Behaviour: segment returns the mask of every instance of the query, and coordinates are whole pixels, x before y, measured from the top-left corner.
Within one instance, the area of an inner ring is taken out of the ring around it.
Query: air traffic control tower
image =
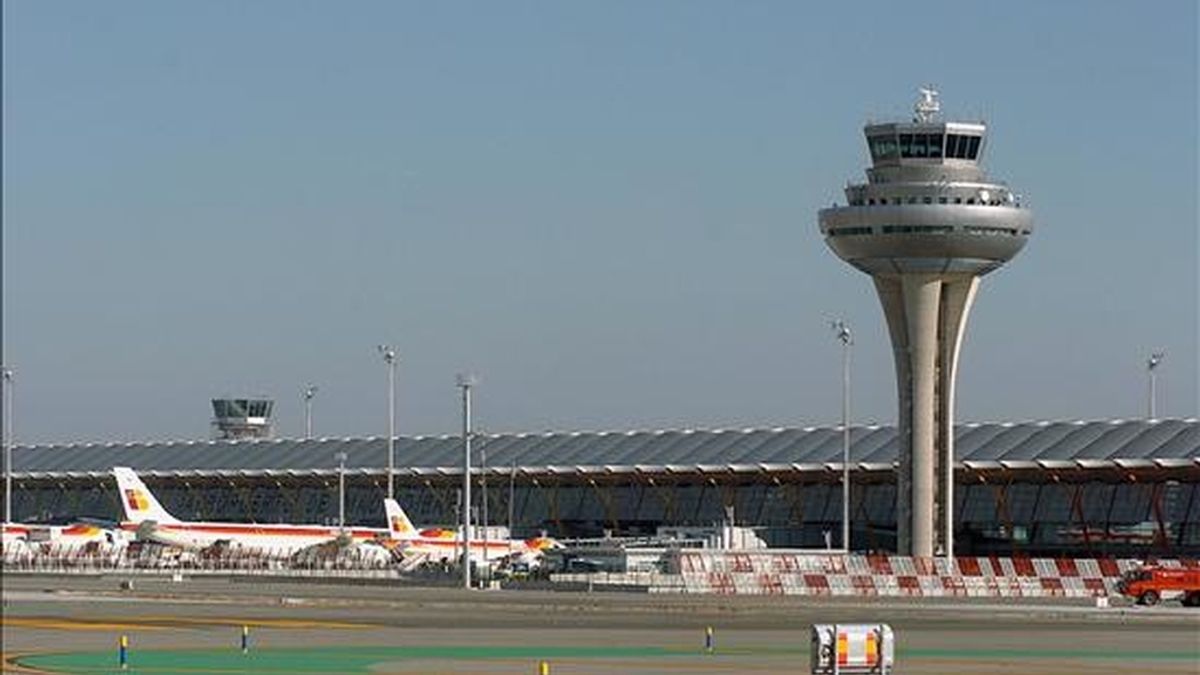
[[[274,400],[262,398],[216,398],[211,400],[214,417],[212,421],[213,438],[217,440],[233,440],[266,439],[271,438],[272,434],[271,418]]]
[[[985,124],[942,121],[936,90],[923,88],[912,121],[869,125],[864,130],[872,161],[865,184],[850,184],[845,191],[848,204],[820,210],[818,224],[827,244],[839,257],[872,277],[884,311],[893,347],[898,389],[898,428],[901,446],[897,484],[897,549],[900,554],[923,556],[953,552],[953,416],[955,375],[967,319],[981,276],[1003,265],[1020,251],[1032,231],[1032,214],[1006,185],[989,180],[980,165],[986,143]]]

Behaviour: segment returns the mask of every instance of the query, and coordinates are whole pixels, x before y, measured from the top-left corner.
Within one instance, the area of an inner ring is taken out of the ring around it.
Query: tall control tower
[[[886,317],[894,353],[899,405],[898,426],[901,447],[897,491],[897,547],[900,554],[923,556],[953,552],[953,415],[955,374],[968,315],[981,276],[1003,265],[1020,251],[1032,231],[1032,215],[1006,185],[989,180],[980,165],[987,138],[985,124],[942,121],[936,90],[922,87],[912,122],[869,124],[864,130],[872,161],[865,184],[850,184],[845,191],[848,204],[820,210],[818,224],[827,244],[841,258],[872,277]]]

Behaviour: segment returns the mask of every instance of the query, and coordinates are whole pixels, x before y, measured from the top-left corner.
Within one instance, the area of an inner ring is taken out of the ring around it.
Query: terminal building
[[[474,442],[475,508],[492,525],[510,525],[516,536],[545,532],[556,537],[648,536],[664,528],[709,527],[728,523],[753,529],[771,547],[821,548],[841,530],[841,427],[476,435]],[[1200,421],[1194,419],[1071,421],[961,424],[955,428],[954,542],[956,555],[1200,555]],[[386,438],[327,438],[307,440],[263,439],[150,443],[19,446],[14,449],[14,511],[18,521],[119,517],[120,509],[111,467],[123,465],[137,469],[167,508],[180,518],[271,523],[336,523],[338,492],[337,453],[347,453],[347,522],[382,527],[387,465]],[[901,445],[895,426],[853,426],[851,448],[852,548],[861,551],[895,551],[897,542],[896,476]],[[458,436],[396,438],[396,494],[417,524],[455,524],[462,473],[462,439]]]
[[[818,213],[820,233],[834,254],[870,276],[881,302],[894,350],[898,397],[898,426],[857,426],[850,431],[851,549],[927,556],[951,551],[958,555],[1200,555],[1200,423],[1195,419],[1080,421],[956,424],[953,415],[955,377],[968,315],[982,278],[1016,256],[1033,232],[1033,216],[1013,190],[983,172],[986,124],[941,119],[937,93],[923,88],[911,121],[869,125],[863,130],[871,160],[864,182],[847,186],[846,201]],[[474,443],[476,522],[508,526],[516,536],[545,532],[556,537],[642,536],[714,525],[750,528],[771,547],[825,548],[842,528],[842,427],[476,435]],[[121,508],[110,470],[115,465],[138,469],[169,510],[184,519],[333,524],[338,510],[338,458],[345,453],[347,472],[347,522],[381,527],[389,467],[386,438],[271,440],[269,400],[214,399],[214,441],[17,447],[14,452],[16,520],[117,518]],[[460,436],[395,438],[395,494],[417,524],[446,525],[457,522],[464,451]]]

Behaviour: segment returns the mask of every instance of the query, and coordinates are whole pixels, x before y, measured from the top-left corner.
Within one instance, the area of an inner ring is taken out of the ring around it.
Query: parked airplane
[[[127,534],[118,529],[112,529],[88,522],[77,522],[65,525],[45,525],[35,524],[27,525],[28,531],[25,539],[29,544],[46,543],[54,544],[64,548],[72,548],[94,543],[99,544],[121,546],[128,542],[129,538]]]
[[[196,550],[217,546],[227,546],[283,555],[290,555],[308,548],[331,544],[346,546],[387,539],[387,530],[368,528],[346,528],[318,525],[236,523],[232,522],[183,521],[170,514],[130,467],[114,467],[113,472],[117,481],[125,517],[120,529],[137,534],[137,538],[186,549]]]
[[[24,549],[28,538],[29,526],[21,523],[16,523],[4,522],[0,536],[0,545],[4,550],[15,549]]]
[[[459,530],[440,528],[416,528],[396,500],[388,498],[385,502],[390,537],[399,543],[401,551],[406,555],[426,555],[432,559],[455,559],[462,555],[462,538]],[[477,537],[468,540],[471,559],[475,562],[507,560],[537,565],[546,550],[562,547],[556,540],[546,537],[538,537],[527,539],[484,539]]]
[[[63,547],[70,548],[95,542],[101,544],[120,544],[126,541],[119,530],[103,527],[91,522],[74,522],[67,524],[13,523],[3,523],[3,543],[8,544],[21,541],[31,545],[42,543],[52,543]]]
[[[29,548],[27,543],[28,527],[22,524],[5,522],[0,530],[0,554],[6,563],[15,556],[21,556],[28,552]]]

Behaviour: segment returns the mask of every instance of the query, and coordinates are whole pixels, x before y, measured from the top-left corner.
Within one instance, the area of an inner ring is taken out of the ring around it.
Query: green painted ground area
[[[1198,656],[1197,651],[1164,652],[1160,651],[1102,651],[1073,649],[1036,649],[1030,650],[1008,649],[901,649],[897,651],[897,662],[905,656],[930,659],[943,658],[961,659],[966,658],[984,661],[1073,660],[1118,660],[1132,662],[1155,661],[1195,661]]]
[[[264,673],[304,672],[309,673],[365,673],[373,666],[391,661],[412,660],[525,660],[535,664],[540,660],[668,657],[696,654],[653,647],[605,647],[449,646],[416,646],[412,647],[344,647],[253,650],[247,654],[232,650],[148,650],[131,653],[128,671],[118,668],[116,652],[79,652],[31,655],[19,659],[19,665],[61,673],[225,673],[250,671]]]
[[[671,658],[704,658],[698,651],[651,647],[487,646],[421,646],[417,647],[343,647],[252,650],[248,655],[235,650],[145,650],[132,653],[128,670],[122,671],[118,666],[115,651],[43,654],[21,657],[19,665],[59,673],[117,673],[174,674],[254,672],[269,673],[363,673],[380,664],[392,661],[413,660],[479,661],[518,660],[534,664],[541,660],[572,659]],[[909,659],[964,659],[984,662],[1075,661],[1191,661],[1196,659],[1196,651],[1165,652],[987,649],[902,649],[896,654],[899,662]],[[790,649],[775,647],[717,650],[719,655],[780,655],[784,653],[807,656],[807,646]]]

